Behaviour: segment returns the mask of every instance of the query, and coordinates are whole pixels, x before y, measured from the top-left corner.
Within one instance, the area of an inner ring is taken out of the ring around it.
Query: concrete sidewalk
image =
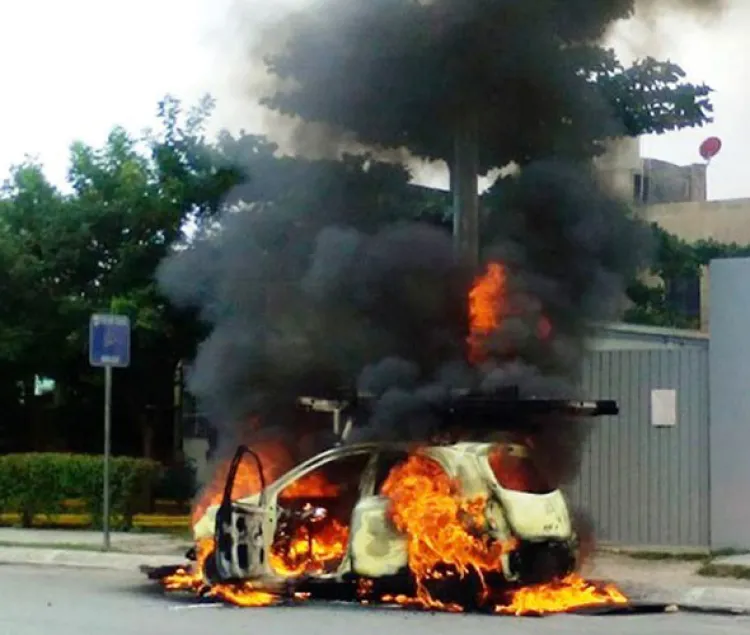
[[[0,547],[0,565],[31,565],[102,569],[131,572],[137,571],[141,565],[164,566],[183,563],[183,559],[176,555],[141,554],[110,552],[102,552],[79,550],[48,548],[19,547]]]
[[[135,571],[143,564],[158,566],[183,563],[185,553],[191,545],[183,539],[165,534],[147,534],[115,532],[111,534],[111,551],[103,552],[103,534],[99,532],[75,530],[51,530],[0,528],[0,564],[19,564],[65,566]]]
[[[750,614],[750,580],[731,578],[705,577],[697,572],[703,567],[702,562],[678,560],[645,560],[633,558],[623,554],[599,553],[594,557],[593,561],[584,567],[583,574],[589,578],[612,580],[632,599],[676,605],[685,610],[733,612]]]
[[[22,547],[101,551],[103,546],[103,532],[79,530],[57,530],[0,528],[0,547]],[[110,537],[111,551],[135,554],[171,554],[181,556],[191,545],[185,538],[168,534],[111,532]]]

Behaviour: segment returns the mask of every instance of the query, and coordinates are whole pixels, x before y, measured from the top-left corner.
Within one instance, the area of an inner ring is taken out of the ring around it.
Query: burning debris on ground
[[[457,255],[449,230],[426,222],[372,216],[347,183],[321,179],[306,184],[308,192],[234,207],[165,262],[160,272],[161,287],[176,305],[195,308],[211,329],[194,362],[188,385],[217,425],[223,451],[241,445],[197,499],[194,515],[195,561],[159,577],[166,589],[190,591],[246,607],[332,596],[367,603],[388,603],[449,611],[482,610],[500,614],[540,614],[588,606],[624,606],[629,600],[614,586],[586,581],[576,573],[589,543],[559,489],[575,474],[588,416],[617,413],[611,404],[576,402],[579,368],[591,322],[617,317],[625,284],[643,262],[645,234],[624,204],[606,193],[580,151],[628,128],[559,53],[561,47],[595,42],[614,20],[630,15],[629,0],[550,2],[542,23],[517,8],[528,3],[465,0],[346,2],[346,11],[297,15],[282,31],[310,36],[318,28],[333,38],[309,67],[329,100],[341,95],[338,125],[360,131],[372,125],[412,125],[414,135],[401,141],[431,158],[446,158],[446,132],[481,106],[482,124],[495,145],[510,125],[514,132],[489,153],[522,166],[520,173],[499,180],[483,198],[482,263],[478,269]],[[402,71],[430,62],[452,69],[440,86],[425,83],[420,102],[382,90],[404,84]],[[385,30],[394,46],[386,67],[357,69],[364,48],[386,46],[371,35]],[[480,24],[484,39],[511,28],[513,38],[494,38],[495,46],[480,51],[459,33]],[[536,134],[543,127],[559,135],[561,154],[540,152]],[[413,37],[413,12],[429,12],[431,39]],[[323,102],[293,94],[297,112],[314,119]],[[301,39],[286,42],[286,54],[299,56]],[[283,76],[284,51],[271,64]],[[377,101],[362,98],[381,91]],[[495,79],[514,77],[499,87]]]

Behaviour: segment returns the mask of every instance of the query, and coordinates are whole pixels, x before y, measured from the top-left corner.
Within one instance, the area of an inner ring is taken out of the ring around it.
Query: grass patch
[[[92,545],[88,545],[77,543],[21,542],[0,541],[0,547],[24,548],[58,550],[67,550],[91,552],[101,552],[102,549]],[[111,547],[109,551],[119,553],[127,553],[123,550]]]
[[[739,555],[750,554],[750,550],[734,549],[729,548],[717,550],[711,552],[691,551],[678,551],[660,550],[655,548],[642,550],[609,548],[601,550],[604,554],[609,553],[615,555],[628,557],[637,560],[665,562],[701,562],[708,563],[717,558]]]
[[[728,565],[711,563],[707,563],[697,571],[697,574],[706,577],[729,578],[750,580],[750,567],[738,565]]]
[[[637,552],[626,552],[623,554],[634,559],[650,561],[669,561],[692,562],[698,562],[710,560],[713,556],[711,554],[690,552],[671,552],[645,551]]]
[[[712,558],[726,557],[738,555],[745,555],[750,553],[750,551],[746,549],[741,549],[725,548],[727,549],[722,549],[712,552]]]

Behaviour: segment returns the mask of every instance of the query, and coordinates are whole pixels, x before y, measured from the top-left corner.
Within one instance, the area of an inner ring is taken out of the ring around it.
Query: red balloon
[[[703,159],[707,161],[717,155],[721,149],[722,143],[718,137],[709,137],[702,142],[699,149],[700,154]]]

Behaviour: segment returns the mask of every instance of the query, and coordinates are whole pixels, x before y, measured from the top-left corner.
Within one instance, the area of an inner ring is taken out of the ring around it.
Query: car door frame
[[[358,455],[369,455],[359,478],[357,503],[362,497],[364,492],[372,481],[372,473],[380,445],[372,443],[337,447],[314,456],[287,472],[267,487],[265,491],[265,522],[263,531],[266,553],[270,553],[275,536],[278,520],[278,495],[293,482],[331,462]],[[350,567],[351,534],[347,542],[346,551],[341,563],[335,572],[328,574],[320,574],[316,576],[322,579],[337,578],[346,573]],[[278,577],[290,578],[295,576],[284,576],[273,569],[268,558],[266,558],[266,565],[269,573]]]

